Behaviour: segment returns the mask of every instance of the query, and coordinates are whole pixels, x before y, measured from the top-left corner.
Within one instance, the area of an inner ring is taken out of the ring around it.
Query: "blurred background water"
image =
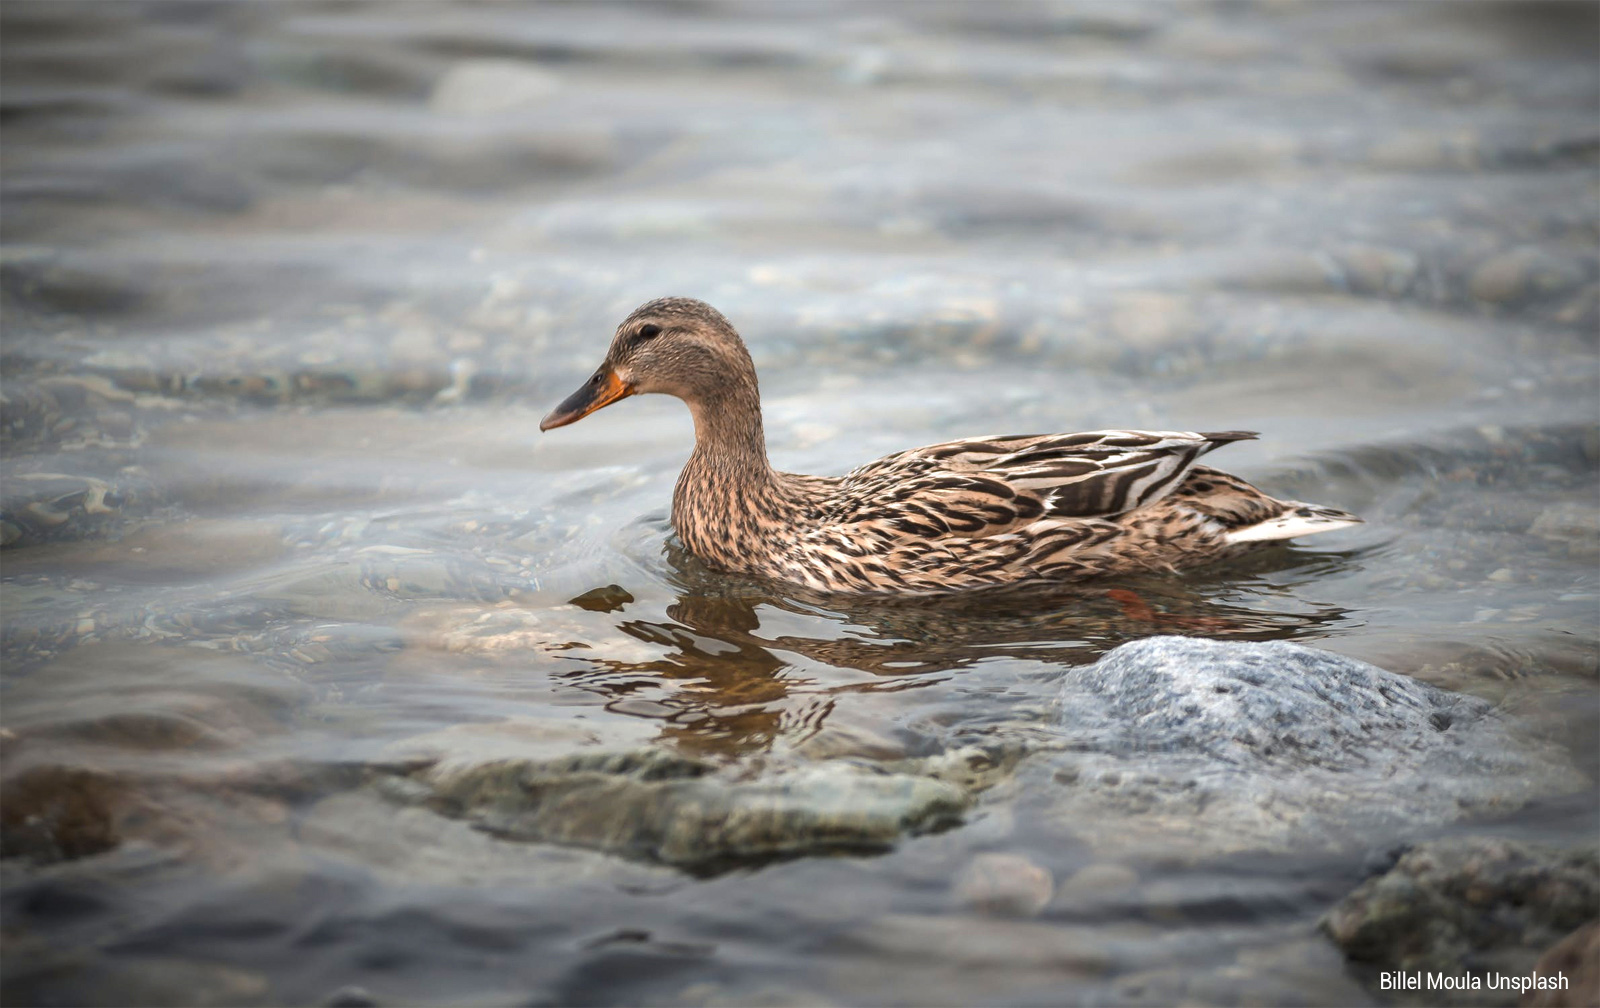
[[[1559,842],[1593,834],[1597,726],[1597,331],[1600,325],[1600,69],[1593,4],[58,3],[0,8],[3,584],[6,989],[10,1003],[311,1003],[330,997],[444,1003],[1161,1002],[1152,966],[1238,967],[1199,1001],[1363,998],[1314,921],[1360,875],[1361,846],[1292,840],[1247,857],[1168,831],[1133,855],[1048,813],[1049,796],[999,785],[958,826],[869,855],[807,857],[686,872],[624,855],[495,836],[372,788],[419,738],[456,759],[509,725],[549,751],[651,745],[749,780],[828,755],[894,762],[1033,730],[1064,669],[1155,632],[1307,642],[1492,701],[1588,774],[1575,811],[1519,815],[1530,834]],[[829,474],[898,449],[965,435],[1121,427],[1262,430],[1214,461],[1269,490],[1358,511],[1369,524],[1214,569],[1025,598],[916,606],[809,599],[705,571],[674,546],[665,512],[693,431],[677,401],[645,397],[541,437],[537,419],[592,371],[623,314],[662,294],[706,298],[743,331],[761,373],[774,463]],[[962,870],[983,852],[1017,854],[1055,883],[1028,921],[978,913]]]

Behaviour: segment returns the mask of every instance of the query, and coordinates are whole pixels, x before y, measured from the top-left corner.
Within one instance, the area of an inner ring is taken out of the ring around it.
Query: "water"
[[[1050,743],[1049,703],[1064,669],[1154,632],[1307,642],[1496,702],[1528,737],[1556,742],[1592,783],[1597,759],[1596,339],[1600,294],[1594,10],[1583,5],[732,5],[182,5],[7,3],[4,16],[4,700],[7,1000],[45,1003],[315,1003],[352,984],[384,1003],[765,1003],[1351,1002],[1365,995],[1314,921],[1363,875],[1364,848],[1293,836],[1269,850],[1227,852],[1174,828],[1132,853],[1052,816],[1050,777],[1002,766],[958,826],[874,850],[721,864],[698,870],[492,834],[382,784],[420,745],[459,760],[657,745],[750,782],[834,756],[887,765],[972,746]],[[1214,460],[1271,491],[1353,510],[1369,524],[1183,576],[921,605],[817,599],[706,571],[675,547],[665,513],[692,431],[675,400],[636,398],[545,436],[536,422],[598,363],[614,325],[639,302],[669,293],[707,298],[741,327],[760,369],[773,460],[792,471],[835,473],[901,448],[969,435],[1129,426],[1263,431]],[[961,879],[981,853],[1022,856],[1054,880],[1037,917],[985,914]],[[1523,809],[1516,830],[1553,844],[1593,838],[1593,787]],[[1400,840],[1470,826],[1440,821],[1416,823]]]

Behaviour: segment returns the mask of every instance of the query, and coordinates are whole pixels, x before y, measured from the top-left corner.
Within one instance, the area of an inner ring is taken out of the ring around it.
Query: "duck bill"
[[[562,402],[541,421],[539,430],[544,431],[570,424],[600,409],[634,393],[634,389],[619,378],[609,366],[603,366],[592,378]]]

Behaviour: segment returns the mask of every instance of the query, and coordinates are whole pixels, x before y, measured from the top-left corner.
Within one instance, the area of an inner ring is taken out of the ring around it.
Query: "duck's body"
[[[1194,464],[1200,456],[1231,441],[1254,438],[1253,432],[1094,431],[1086,433],[980,437],[908,450],[867,464],[839,478],[777,472],[767,461],[755,372],[743,343],[724,317],[702,302],[673,298],[647,303],[620,326],[605,363],[592,380],[543,420],[542,429],[563,425],[634,392],[662,391],[685,399],[696,421],[696,446],[675,487],[671,518],[681,540],[696,557],[721,570],[768,576],[827,592],[926,594],[1149,570],[1166,571],[1227,556],[1255,543],[1347,527],[1361,520],[1340,510],[1273,498],[1234,476]]]

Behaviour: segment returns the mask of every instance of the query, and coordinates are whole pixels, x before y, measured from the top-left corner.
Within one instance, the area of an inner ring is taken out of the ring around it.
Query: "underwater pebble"
[[[1054,882],[1050,872],[1023,856],[1003,853],[984,853],[976,856],[959,873],[954,883],[954,893],[958,902],[981,912],[998,916],[1035,917],[1049,903],[1054,890]]]

